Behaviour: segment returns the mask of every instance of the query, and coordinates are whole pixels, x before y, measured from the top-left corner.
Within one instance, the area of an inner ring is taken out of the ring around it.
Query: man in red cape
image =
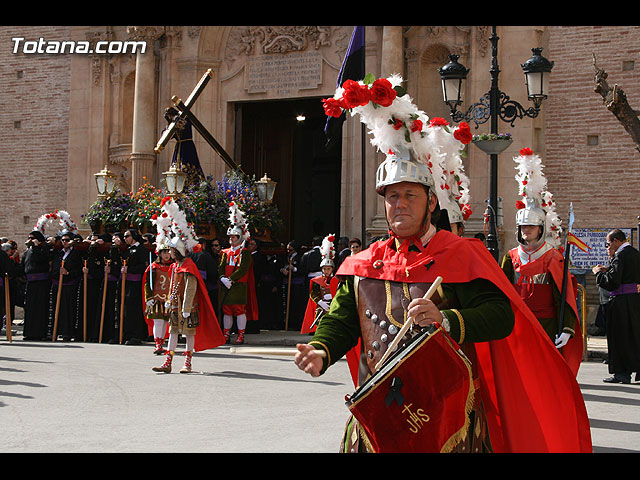
[[[170,267],[171,288],[168,306],[170,310],[170,331],[167,349],[167,356],[163,365],[151,368],[157,372],[170,373],[173,358],[179,334],[183,334],[186,338],[185,366],[179,372],[186,373],[191,372],[191,362],[193,351],[201,351],[218,347],[226,342],[221,330],[207,291],[206,286],[194,262],[186,256],[186,247],[183,241],[178,237],[174,237],[171,241],[171,254],[175,261]],[[191,282],[194,278],[197,283],[194,291]]]
[[[584,402],[573,372],[558,350],[549,340],[538,321],[516,292],[494,259],[479,240],[460,238],[446,231],[436,231],[431,216],[438,208],[437,197],[429,192],[435,184],[426,165],[391,151],[377,174],[377,192],[384,196],[391,236],[390,240],[377,242],[363,252],[346,260],[337,272],[342,281],[328,311],[309,344],[299,344],[295,361],[299,369],[317,377],[360,341],[362,346],[359,366],[362,373],[371,375],[392,334],[389,322],[401,325],[402,317],[415,319],[413,324],[424,327],[438,321],[471,360],[477,385],[473,408],[474,421],[463,440],[450,451],[537,452],[592,452],[590,427]],[[343,437],[342,451],[370,451],[368,439],[352,418]],[[442,294],[432,300],[419,298],[437,276],[443,277]],[[401,304],[399,296],[405,298],[408,305]],[[475,431],[481,431],[481,439],[476,439]],[[447,365],[430,365],[441,370]],[[360,386],[367,377],[360,376]]]
[[[430,407],[449,397],[437,380],[425,387],[419,382],[404,386],[399,378],[390,382],[388,397],[372,414],[385,417],[404,387],[417,390],[416,401],[429,403],[418,408],[429,416],[439,415],[439,422],[419,421],[438,441],[429,449],[414,445],[418,451],[483,452],[592,452],[590,429],[584,401],[572,370],[514,289],[490,253],[479,240],[462,238],[446,231],[436,231],[440,206],[438,197],[451,188],[445,178],[450,162],[462,164],[461,152],[472,136],[465,121],[453,130],[444,119],[430,119],[406,98],[400,76],[372,81],[345,83],[336,93],[335,104],[359,114],[373,136],[372,143],[387,156],[376,172],[376,192],[383,197],[391,239],[372,244],[368,249],[347,259],[336,273],[342,280],[330,308],[308,344],[298,344],[294,362],[303,371],[316,378],[360,342],[359,386],[382,370],[387,353],[397,340],[399,349],[410,348],[410,334],[399,337],[410,319],[417,328],[440,324],[445,334],[455,342],[470,361],[469,381],[475,395],[449,415]],[[365,432],[371,425],[358,423],[369,418],[361,414],[347,423],[340,451],[377,451]],[[424,364],[423,381],[440,378],[450,366],[446,361]],[[431,430],[430,424],[450,425],[452,416],[461,421],[445,434]],[[433,294],[430,287],[439,275],[444,280]],[[401,447],[412,441],[393,438]],[[403,409],[417,408],[411,400]]]
[[[590,429],[582,395],[573,373],[560,353],[551,343],[537,320],[502,273],[494,259],[480,240],[460,238],[446,231],[438,231],[422,252],[407,252],[401,257],[392,246],[395,239],[375,243],[368,249],[345,262],[339,271],[338,275],[354,275],[406,283],[407,276],[415,283],[432,283],[437,276],[442,276],[444,282],[465,284],[475,279],[485,279],[496,285],[508,298],[516,317],[512,333],[504,339],[473,343],[480,375],[482,400],[488,420],[491,443],[495,452],[592,452]],[[386,268],[375,269],[376,262],[382,262]]]
[[[577,375],[583,354],[583,344],[582,333],[578,315],[575,277],[566,268],[567,276],[565,299],[562,298],[565,270],[565,259],[557,247],[559,243],[559,219],[556,214],[552,196],[546,189],[547,182],[543,173],[541,159],[529,148],[523,148],[515,158],[519,191],[522,200],[517,202],[516,223],[516,238],[519,245],[505,254],[501,267],[516,290],[542,326],[550,340],[562,353],[573,372]],[[562,325],[558,324],[562,317]]]

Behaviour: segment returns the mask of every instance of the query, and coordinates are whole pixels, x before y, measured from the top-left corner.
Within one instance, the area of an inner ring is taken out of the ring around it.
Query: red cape
[[[347,352],[346,357],[350,373],[354,386],[357,386],[358,380],[358,371],[360,348],[360,340],[357,345]],[[315,318],[315,313],[317,306],[316,302],[309,298],[301,330],[301,334],[309,333],[313,332],[317,329],[317,325],[311,329],[311,326]],[[333,298],[335,296],[339,283],[339,279],[334,275],[330,282],[330,290]],[[310,284],[310,290],[314,281],[321,282],[322,276],[311,279]]]
[[[200,324],[197,328],[195,338],[195,351],[200,351],[217,347],[225,343],[225,339],[209,297],[206,286],[194,262],[190,258],[186,258],[180,267],[175,262],[171,264],[169,272],[171,276],[174,271],[178,273],[189,273],[195,276],[198,282],[198,286],[196,295],[198,303]]]
[[[154,336],[153,328],[154,324],[153,319],[146,316],[146,291],[144,287],[147,281],[148,275],[152,269],[160,269],[169,272],[171,264],[160,264],[156,262],[152,262],[147,268],[143,274],[142,289],[143,312],[145,313],[144,317],[148,327],[148,331],[150,336]],[[167,324],[167,328],[165,334],[164,339],[168,338],[169,334],[169,329]]]
[[[495,284],[509,299],[515,315],[514,329],[507,338],[474,344],[481,384],[480,390],[486,413],[492,445],[495,452],[592,452],[590,426],[583,398],[574,374],[562,355],[549,339],[536,318],[522,300],[482,242],[476,239],[461,238],[446,231],[438,231],[423,252],[406,252],[400,255],[390,246],[394,239],[376,243],[357,255],[349,257],[342,263],[337,275],[356,275],[402,282],[433,282],[437,276],[442,276],[444,283],[465,283],[477,278],[483,278]],[[384,262],[383,268],[374,268],[378,261]]]
[[[315,315],[317,307],[317,303],[310,298],[309,297],[301,329],[301,334],[306,334],[314,332],[318,326],[310,327],[315,319]],[[329,286],[332,297],[334,297],[336,293],[339,282],[336,276],[332,276]],[[311,292],[314,283],[319,283],[322,287],[326,283],[323,276],[319,276],[311,279],[309,288]]]
[[[566,298],[566,302],[571,308],[575,314],[576,322],[574,326],[575,334],[561,350],[562,354],[576,376],[577,375],[583,356],[584,347],[582,334],[577,305],[577,279],[569,272],[569,281],[567,285]],[[526,276],[527,265],[532,265],[536,262],[543,262],[542,271],[550,271],[554,282],[561,292],[564,275],[564,258],[559,250],[553,248],[538,259],[525,265],[520,266],[520,272]],[[513,257],[510,250],[510,254],[513,264]]]

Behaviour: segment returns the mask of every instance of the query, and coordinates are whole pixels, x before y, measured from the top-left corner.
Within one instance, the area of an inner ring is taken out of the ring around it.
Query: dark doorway
[[[324,236],[330,233],[338,233],[340,222],[341,148],[339,142],[328,152],[324,130],[326,119],[320,98],[284,101],[242,103],[236,104],[236,124],[237,132],[235,157],[241,165],[244,172],[259,178],[266,174],[278,183],[274,200],[283,218],[284,228],[279,240],[285,243],[294,238],[304,245],[309,245],[314,235]],[[297,116],[304,116],[303,120]]]

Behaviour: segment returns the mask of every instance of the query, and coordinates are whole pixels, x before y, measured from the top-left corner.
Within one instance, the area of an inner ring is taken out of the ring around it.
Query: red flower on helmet
[[[397,92],[393,88],[391,84],[386,78],[381,78],[374,81],[370,90],[370,99],[375,103],[384,107],[390,106],[393,102],[397,95]]]
[[[366,85],[362,85],[354,80],[346,80],[343,85],[344,93],[343,91],[342,103],[345,108],[350,109],[359,106],[363,106],[369,103],[371,97],[369,89]]]
[[[469,125],[465,122],[461,122],[458,128],[454,132],[454,137],[462,143],[467,144],[471,142],[472,136]]]
[[[327,98],[323,100],[323,107],[326,115],[333,117],[340,117],[343,111],[342,106],[340,101],[334,98]]]
[[[448,125],[448,122],[443,118],[439,117],[435,117],[431,119],[430,118],[429,127],[444,126]]]
[[[533,153],[533,152],[529,147],[525,147],[519,151],[520,155],[525,156],[534,154]]]

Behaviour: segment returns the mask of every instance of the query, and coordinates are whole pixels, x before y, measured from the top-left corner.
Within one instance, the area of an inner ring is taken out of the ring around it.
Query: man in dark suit
[[[51,269],[52,282],[50,306],[51,305],[50,317],[55,325],[55,317],[56,305],[58,309],[58,322],[56,336],[61,335],[64,341],[70,341],[72,337],[82,338],[77,330],[78,324],[78,292],[82,275],[83,259],[81,253],[72,246],[74,235],[69,233],[64,233],[60,239],[62,248],[54,254]],[[59,306],[57,300],[57,296],[60,277],[62,281]]]
[[[613,376],[603,379],[607,383],[630,383],[631,373],[636,371],[636,382],[640,371],[640,295],[637,288],[640,283],[640,252],[628,243],[625,234],[616,228],[608,233],[606,245],[608,253],[613,254],[610,266],[596,265],[592,270],[596,277],[597,285],[609,291],[611,299],[606,313],[606,332],[608,347],[608,362],[609,372]]]
[[[122,274],[126,275],[125,290],[125,303],[124,312],[123,339],[127,345],[140,345],[148,336],[148,328],[144,316],[144,311],[142,297],[142,277],[149,264],[149,251],[143,244],[143,240],[139,233],[136,229],[128,229],[123,236],[128,249],[121,254],[127,263],[121,267]]]
[[[322,273],[320,265],[322,258],[320,250],[322,239],[320,236],[314,236],[312,240],[312,248],[303,254],[300,261],[300,273],[306,277],[311,278],[322,275]]]

